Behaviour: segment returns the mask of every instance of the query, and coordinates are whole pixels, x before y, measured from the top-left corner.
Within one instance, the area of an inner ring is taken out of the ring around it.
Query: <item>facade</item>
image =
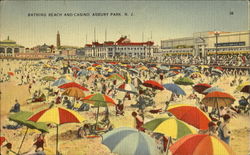
[[[192,37],[189,37],[173,39],[165,40],[161,41],[161,48],[163,53],[167,55],[192,55],[197,56],[204,57],[208,55],[216,54],[250,54],[250,31],[242,31],[238,32],[202,32],[194,33]]]
[[[85,56],[89,57],[93,57],[112,58],[119,58],[123,57],[138,58],[143,58],[152,57],[155,50],[157,50],[155,46],[153,46],[154,44],[155,43],[151,41],[143,42],[131,42],[125,35],[124,37],[122,36],[115,42],[110,41],[102,43],[96,42],[91,43],[93,44],[86,44],[85,47]]]
[[[6,40],[0,41],[0,56],[15,56],[15,54],[20,53],[24,53],[25,51],[25,50],[24,46],[23,46],[16,44],[16,41],[11,40],[10,41],[9,36]]]

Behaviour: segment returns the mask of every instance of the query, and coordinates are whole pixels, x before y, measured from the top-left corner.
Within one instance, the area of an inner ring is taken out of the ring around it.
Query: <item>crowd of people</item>
[[[36,61],[20,61],[14,60],[10,61],[2,60],[7,64],[7,68],[0,70],[1,82],[16,81],[19,86],[27,85],[31,99],[27,99],[27,104],[39,102],[48,103],[50,108],[57,106],[62,106],[68,109],[80,112],[88,111],[95,107],[76,98],[63,95],[63,91],[57,87],[51,86],[54,81],[43,79],[44,75],[49,75],[58,78],[56,79],[64,78],[79,84],[89,90],[89,94],[93,94],[99,92],[112,98],[116,101],[114,116],[124,118],[128,110],[135,122],[135,128],[143,132],[148,132],[143,126],[147,115],[162,114],[169,114],[166,116],[173,116],[168,110],[169,106],[178,103],[177,101],[184,101],[184,98],[180,95],[172,93],[170,99],[159,105],[155,100],[156,96],[160,91],[156,89],[142,86],[143,81],[148,80],[157,81],[162,84],[165,79],[171,83],[181,77],[189,77],[190,73],[185,72],[185,67],[178,69],[161,70],[158,64],[152,68],[151,64],[134,64],[130,63],[121,65],[113,63],[97,63],[103,67],[93,67],[98,65],[88,62],[69,62],[61,60],[57,62],[52,60]],[[206,134],[216,136],[229,145],[231,132],[229,126],[230,120],[240,114],[249,113],[249,108],[250,96],[238,98],[239,103],[234,104],[229,107],[212,108],[208,107],[201,102],[201,94],[194,91],[187,93],[187,100],[194,101],[196,106],[209,116],[211,120],[208,124],[208,130],[200,130],[199,134]],[[204,68],[200,66],[196,66],[197,70],[203,77],[190,77],[197,83],[208,83],[212,85],[233,76],[233,78],[230,82],[230,87],[236,87],[249,79],[249,70],[237,69],[225,69],[220,72],[215,74],[213,68],[209,67]],[[248,66],[249,56],[223,56],[218,56],[219,64],[235,66]],[[164,58],[164,63],[175,64],[206,64],[198,57],[173,56]],[[173,140],[166,135],[153,133],[151,136],[155,138],[162,152],[166,152],[168,145],[172,144]],[[101,129],[109,127],[112,122],[110,119],[110,111],[107,106],[103,118],[97,123],[100,130]],[[45,137],[43,133],[35,138],[34,146],[36,146],[35,151],[44,151]],[[136,90],[136,92],[124,91],[122,97],[118,88],[122,84],[131,84]],[[10,111],[12,113],[16,113],[21,111],[22,106],[16,99]],[[115,73],[124,77],[124,80],[106,78]],[[212,63],[216,60],[212,57],[207,57],[206,63]],[[168,72],[173,71],[179,73],[173,76],[169,76]],[[18,64],[16,68],[11,66],[12,61]],[[127,101],[131,101],[131,105],[126,105]],[[140,69],[143,65],[147,69]],[[72,69],[74,67],[79,69]],[[91,67],[95,69],[90,69]],[[85,72],[80,72],[84,70]]]

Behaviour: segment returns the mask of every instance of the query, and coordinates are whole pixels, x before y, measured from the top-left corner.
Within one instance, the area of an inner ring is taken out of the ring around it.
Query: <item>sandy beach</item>
[[[0,83],[1,97],[0,103],[1,125],[1,136],[4,136],[13,146],[12,150],[17,151],[21,143],[26,127],[23,127],[16,130],[3,129],[4,126],[11,122],[8,119],[10,109],[15,103],[16,98],[21,105],[21,111],[28,111],[37,112],[48,107],[50,102],[56,98],[52,97],[49,97],[49,101],[27,104],[27,99],[32,98],[32,93],[36,90],[43,89],[44,87],[37,83],[32,85],[31,92],[30,94],[28,90],[29,84],[18,85],[20,82],[19,75],[11,76],[9,81]],[[114,154],[105,145],[101,144],[102,137],[90,138],[77,138],[77,129],[84,124],[76,123],[72,123],[70,124],[64,124],[59,126],[59,150],[64,155],[105,155]],[[237,114],[236,118],[231,118],[230,127],[232,131],[230,146],[237,155],[248,155],[250,152],[250,115],[244,114]],[[135,104],[134,98],[137,96],[132,96],[132,100],[126,100],[124,104],[125,105],[124,109],[125,113],[124,116],[115,116],[115,106],[110,106],[109,108],[110,120],[115,128],[126,126],[127,127],[135,127],[135,122],[130,113],[137,110],[129,105]],[[248,94],[235,91],[237,86],[230,86],[230,82],[235,78],[231,76],[222,76],[217,82],[212,84],[214,86],[218,86],[236,98],[234,105],[238,105],[238,101],[242,95],[247,97]],[[47,155],[55,155],[55,150],[56,128],[50,128],[48,134],[46,134],[46,142],[45,151]],[[164,102],[170,98],[171,92],[167,90],[157,91],[156,95],[153,99],[156,104],[156,108],[164,108]],[[24,143],[20,152],[22,153],[31,151],[34,140],[34,136],[40,132],[30,129],[24,141]],[[186,104],[195,105],[195,100],[189,99],[187,98],[193,91],[191,86],[179,86],[185,91],[187,95],[179,98],[173,104]],[[1,61],[1,66],[3,69],[2,73],[12,72],[23,65],[18,61]],[[88,122],[95,123],[95,118],[96,108],[90,108],[90,111],[78,112],[85,119],[85,123]],[[145,110],[145,122],[158,117],[163,117],[167,114],[154,114],[147,112],[147,111],[153,108],[148,106]],[[42,77],[46,75],[50,75],[55,72],[55,77],[61,76],[58,74],[59,70],[54,71],[51,71],[44,74],[39,71],[35,71]],[[163,83],[170,83],[175,77],[170,77],[168,78],[164,78]],[[105,109],[100,107],[100,118],[102,118]],[[209,83],[209,79],[205,77],[202,79],[204,83]],[[1,153],[3,155],[7,148],[1,147]],[[247,81],[247,76],[241,76],[242,81]],[[198,78],[193,81],[198,84],[202,80]],[[89,87],[91,84],[91,79],[85,83]],[[27,67],[38,62],[35,61],[28,64]],[[203,98],[205,95],[198,94],[198,98]],[[118,96],[123,96],[122,92],[118,92]],[[85,95],[90,95],[90,92],[86,92]],[[36,79],[38,79],[38,75],[36,75]],[[159,83],[161,81],[157,79]]]

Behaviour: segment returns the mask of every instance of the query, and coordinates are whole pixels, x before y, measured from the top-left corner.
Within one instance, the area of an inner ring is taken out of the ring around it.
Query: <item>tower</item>
[[[58,49],[61,45],[60,40],[60,35],[58,30],[57,33],[57,47]]]

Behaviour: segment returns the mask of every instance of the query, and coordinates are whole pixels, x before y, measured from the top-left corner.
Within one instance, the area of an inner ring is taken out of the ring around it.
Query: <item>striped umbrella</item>
[[[157,149],[155,141],[149,136],[146,134],[135,129],[126,127],[120,127],[122,128],[117,128],[103,135],[102,136],[102,144],[106,145],[111,151],[112,152],[121,155],[155,155],[159,154],[158,150]]]
[[[169,136],[173,138],[178,139],[189,134],[193,134],[197,133],[196,129],[193,127],[184,122],[173,117],[169,117],[171,118],[158,118],[150,121],[145,124],[144,127],[145,128],[151,131],[164,134],[165,135]]]
[[[109,79],[116,80],[123,80],[121,81],[125,80],[125,78],[119,74],[115,73],[111,75],[107,78]]]
[[[60,107],[55,107],[53,108],[49,108],[41,111],[33,115],[28,119],[29,121],[38,122],[42,122],[53,123],[57,125],[57,130],[56,147],[56,153],[57,155],[59,154],[58,149],[58,129],[59,125],[67,123],[80,123],[84,121],[84,120],[77,112],[67,109]]]
[[[235,154],[228,144],[227,144],[219,139],[217,137],[203,134],[204,135],[198,134],[196,135],[188,135],[179,140],[171,146],[170,145],[170,150],[172,154],[173,155],[235,155]]]
[[[236,88],[237,91],[244,92],[250,94],[250,82],[245,82],[241,84]]]
[[[223,92],[215,91],[210,93],[209,93],[203,98],[201,102],[206,105],[209,106],[218,108],[222,106],[225,107],[225,106],[229,106],[234,103],[235,99],[234,97],[229,94]]]
[[[133,86],[135,85],[129,84],[125,84],[125,83],[121,85],[118,87],[118,90],[131,93],[138,93],[138,90]]]
[[[93,94],[85,97],[81,99],[81,100],[89,103],[95,105],[93,106],[97,106],[98,110],[97,108],[96,121],[96,125],[98,121],[99,109],[100,106],[105,107],[109,105],[115,105],[115,103],[113,99],[106,95],[99,93],[95,94]]]
[[[148,81],[144,81],[144,83],[142,85],[146,86],[144,87],[149,87],[153,89],[164,90],[164,87],[162,85],[155,81],[151,80],[146,80]]]
[[[66,83],[64,84],[59,86],[59,88],[63,89],[72,88],[78,88],[84,91],[90,91],[88,89],[81,85],[77,83],[73,82],[68,82],[70,83]]]
[[[178,105],[174,105],[169,107],[167,110],[172,113],[175,117],[193,126],[199,129],[206,130],[208,129],[208,124],[211,120],[205,113],[198,108],[197,107],[184,104],[180,104]]]

